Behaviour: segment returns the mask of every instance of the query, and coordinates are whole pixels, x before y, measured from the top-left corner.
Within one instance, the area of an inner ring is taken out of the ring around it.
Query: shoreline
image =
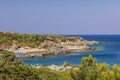
[[[53,36],[47,35],[45,36],[37,35],[38,36],[34,35],[29,35],[29,37],[32,37],[36,39],[37,37],[38,38],[39,39],[35,41],[28,44],[27,41],[23,43],[21,42],[16,41],[18,40],[13,40],[10,46],[4,46],[3,44],[3,49],[0,50],[5,50],[10,51],[15,53],[15,57],[18,58],[27,58],[40,57],[42,58],[54,55],[68,54],[72,54],[76,52],[81,52],[94,51],[99,49],[97,48],[93,48],[89,46],[91,45],[95,45],[103,44],[105,43],[96,41],[92,40],[94,41],[89,41],[84,39],[81,37],[76,37],[60,36]],[[24,35],[22,34],[21,34],[22,36]],[[24,40],[24,39],[25,38],[21,39]],[[29,39],[28,41],[30,41]],[[45,40],[42,40],[43,39]]]
[[[34,50],[28,50],[30,51],[26,54],[22,54],[16,55],[16,58],[35,58],[40,57],[38,58],[43,58],[51,56],[55,56],[65,54],[69,54],[67,55],[72,54],[74,54],[78,52],[86,52],[99,50],[99,48],[91,48],[84,50],[74,49],[68,50],[54,51],[55,52],[46,51],[36,50],[34,53]]]

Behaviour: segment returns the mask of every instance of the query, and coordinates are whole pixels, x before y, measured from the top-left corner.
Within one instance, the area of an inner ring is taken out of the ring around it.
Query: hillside
[[[19,57],[41,57],[51,55],[56,55],[66,53],[76,52],[92,50],[96,50],[96,48],[90,48],[89,45],[100,44],[100,42],[93,41],[89,41],[82,39],[84,38],[78,37],[61,36],[51,35],[47,35],[31,34],[24,34],[16,33],[4,32],[0,32],[0,49],[2,50],[6,50],[11,51],[16,53],[20,53],[16,56]],[[21,53],[25,53],[26,54],[21,54]]]

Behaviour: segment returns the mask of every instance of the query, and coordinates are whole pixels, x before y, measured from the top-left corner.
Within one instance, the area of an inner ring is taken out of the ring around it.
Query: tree
[[[114,76],[115,80],[120,80],[120,66],[119,66],[115,64],[113,67]]]
[[[27,79],[32,80],[37,78],[37,76],[35,76],[34,69],[31,69],[33,68],[24,64],[21,63],[23,62],[14,59],[14,53],[8,51],[4,51],[2,54],[0,61],[1,61],[0,64],[0,75],[1,73],[0,78],[2,80],[29,80]],[[33,74],[34,72],[34,76]]]
[[[0,39],[0,45],[5,46],[3,47],[10,46],[11,45],[11,41],[9,41],[7,37],[3,37],[5,38]]]
[[[2,56],[0,56],[0,79],[3,80],[72,80],[72,79],[68,73],[64,72],[65,73],[54,71],[45,67],[35,68],[24,64],[20,61],[19,60],[15,60],[14,54],[13,52],[5,51],[3,53],[2,51]]]

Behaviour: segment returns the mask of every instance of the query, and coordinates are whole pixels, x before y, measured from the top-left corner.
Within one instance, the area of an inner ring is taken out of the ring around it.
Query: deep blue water
[[[111,65],[116,64],[120,65],[120,35],[73,35],[76,36],[80,36],[85,39],[89,40],[93,40],[106,42],[106,44],[91,46],[93,47],[97,47],[101,49],[97,51],[83,52],[74,53],[70,55],[65,55],[53,56],[45,58],[25,58],[20,60],[23,60],[24,63],[29,65],[33,64],[33,65],[37,64],[42,65],[47,65],[54,64],[59,65],[64,63],[65,62],[71,63],[72,64],[77,65],[81,63],[81,58],[85,56],[87,56],[91,54],[92,55],[96,58],[98,63],[109,63]]]

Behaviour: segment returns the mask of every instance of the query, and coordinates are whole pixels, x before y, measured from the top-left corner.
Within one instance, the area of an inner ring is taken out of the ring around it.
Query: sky
[[[120,0],[0,0],[0,31],[13,32],[23,33],[38,34],[73,34],[71,35],[80,34],[90,34],[94,35],[99,34],[120,34]]]

